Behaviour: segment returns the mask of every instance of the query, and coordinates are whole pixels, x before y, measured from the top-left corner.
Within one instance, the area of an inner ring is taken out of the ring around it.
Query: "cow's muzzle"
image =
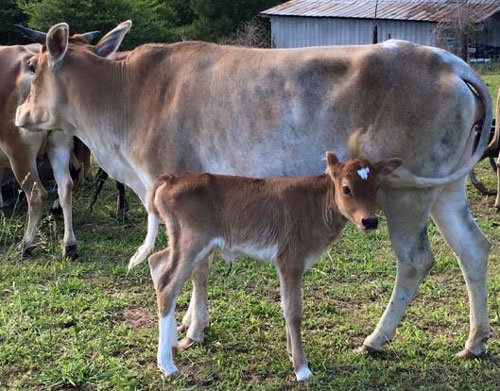
[[[47,116],[45,112],[40,110],[36,111],[35,116],[31,111],[25,104],[19,105],[16,110],[15,123],[16,126],[24,129],[31,130],[38,130],[42,128],[44,124],[48,122]]]

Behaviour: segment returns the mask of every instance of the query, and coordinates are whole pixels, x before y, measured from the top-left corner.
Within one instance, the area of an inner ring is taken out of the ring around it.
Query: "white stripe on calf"
[[[302,366],[296,373],[297,382],[298,381],[303,381],[307,380],[312,377],[313,374],[312,373],[308,367],[309,366]]]
[[[159,318],[159,337],[157,358],[159,369],[163,372],[165,376],[170,376],[178,372],[178,369],[173,362],[172,349],[174,338],[176,347],[177,343],[177,333],[175,325],[175,303],[167,315]]]

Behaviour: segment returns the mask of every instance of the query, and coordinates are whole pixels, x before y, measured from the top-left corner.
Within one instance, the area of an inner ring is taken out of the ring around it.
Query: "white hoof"
[[[169,377],[174,375],[178,373],[179,371],[177,367],[172,363],[162,364],[159,363],[158,366],[161,371],[165,376]]]
[[[310,379],[313,375],[309,368],[306,366],[305,366],[301,368],[296,372],[296,377],[297,381],[305,381]]]

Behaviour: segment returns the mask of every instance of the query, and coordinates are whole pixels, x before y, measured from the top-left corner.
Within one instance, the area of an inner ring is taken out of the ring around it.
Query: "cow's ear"
[[[46,42],[49,58],[49,64],[52,70],[59,68],[62,64],[67,51],[68,46],[69,28],[68,24],[64,23],[60,23],[51,27],[48,33],[47,32]]]
[[[340,164],[338,159],[334,153],[330,151],[328,151],[327,150],[325,159],[326,157],[327,166],[326,170],[329,175],[334,176],[337,168]]]
[[[391,173],[395,170],[402,165],[402,159],[398,158],[391,158],[391,159],[380,161],[375,164],[374,167],[378,174],[379,175],[387,175]]]
[[[132,25],[132,21],[128,20],[128,21],[123,22],[117,26],[112,30],[105,35],[96,45],[94,50],[97,55],[101,57],[108,57],[116,52],[118,49],[125,36],[130,29]]]

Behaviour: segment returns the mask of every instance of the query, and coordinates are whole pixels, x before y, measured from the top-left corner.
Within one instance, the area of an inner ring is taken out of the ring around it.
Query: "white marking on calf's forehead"
[[[357,169],[357,174],[362,178],[360,179],[367,180],[368,176],[368,175],[370,171],[369,167],[365,167],[358,170]]]

